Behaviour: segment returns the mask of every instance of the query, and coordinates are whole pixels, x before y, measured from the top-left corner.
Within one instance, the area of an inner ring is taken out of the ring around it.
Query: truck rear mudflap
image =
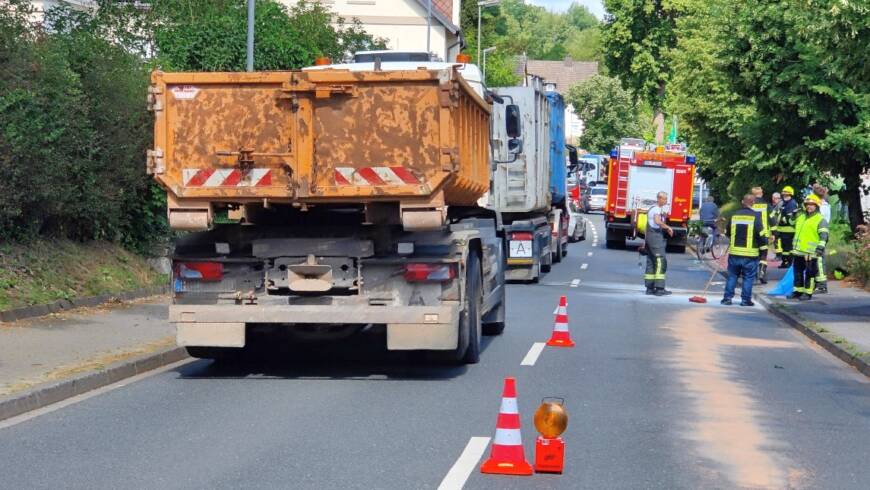
[[[448,350],[457,348],[458,337],[456,325],[460,314],[460,302],[435,306],[390,306],[372,305],[349,299],[338,304],[333,303],[318,305],[236,305],[232,304],[216,305],[171,305],[169,309],[169,321],[177,324],[177,344],[183,346],[242,347],[246,344],[246,324],[272,324],[289,328],[300,325],[333,325],[342,320],[350,324],[384,324],[387,328],[387,346],[389,350]]]

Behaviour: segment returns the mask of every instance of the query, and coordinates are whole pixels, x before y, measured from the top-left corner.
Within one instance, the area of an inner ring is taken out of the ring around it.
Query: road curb
[[[181,347],[171,347],[160,351],[135,357],[127,360],[114,363],[100,370],[81,374],[65,380],[34,388],[24,392],[7,395],[0,398],[0,421],[14,417],[117,382],[184,359],[188,357],[185,349]]]
[[[864,375],[870,377],[870,356],[862,358],[849,352],[837,342],[812,328],[808,322],[782,308],[780,303],[770,299],[765,295],[758,293],[753,293],[753,299],[765,307],[767,311],[805,335],[829,352],[841,360],[854,367]],[[713,262],[706,267],[714,270],[727,279],[727,273],[713,261],[701,261],[706,262]]]
[[[119,300],[127,301],[160,294],[165,294],[169,292],[168,286],[155,286],[157,287],[146,288],[118,293],[70,299],[62,299],[49,304],[35,305],[3,311],[0,311],[0,322],[11,322],[19,320],[38,317],[82,307],[93,307]]]
[[[764,306],[768,311],[794,328],[798,330],[829,352],[838,358],[854,367],[860,372],[866,376],[870,377],[870,358],[863,358],[852,354],[835,341],[814,329],[803,319],[787,311],[778,303],[763,296],[753,294],[755,300]]]

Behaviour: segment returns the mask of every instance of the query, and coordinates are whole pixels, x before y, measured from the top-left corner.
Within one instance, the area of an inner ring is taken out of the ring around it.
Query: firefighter
[[[816,195],[810,194],[804,202],[805,212],[798,216],[795,225],[794,245],[792,252],[794,263],[794,290],[791,299],[810,300],[815,288],[815,279],[818,274],[817,259],[824,254],[829,232],[828,223],[820,212],[821,201]]]
[[[820,199],[819,211],[825,221],[830,225],[831,219],[831,208],[826,198],[828,194],[828,188],[816,183],[813,187],[813,193]],[[818,274],[816,278],[816,282],[815,293],[828,294],[827,279],[825,264],[826,256],[823,254],[817,257],[817,266]]]
[[[771,213],[769,219],[770,231],[769,242],[774,248],[777,260],[782,260],[782,252],[779,239],[778,238],[778,228],[777,230],[780,215],[782,211],[783,203],[781,195],[778,191],[772,194],[771,205]]]
[[[797,203],[794,199],[794,189],[790,186],[785,186],[782,191],[783,204],[777,225],[777,232],[779,239],[779,248],[782,252],[782,262],[778,268],[786,269],[792,265],[792,257],[793,241],[795,234],[795,224],[799,210]]]
[[[769,228],[769,219],[772,209],[763,198],[763,187],[752,187],[752,193],[754,197],[754,201],[752,208],[759,214],[764,232],[763,236],[767,237],[770,235]],[[759,264],[757,274],[760,284],[767,284],[767,265],[768,245],[766,241],[759,246],[760,252],[758,255]]]
[[[741,288],[741,306],[754,306],[752,299],[752,289],[759,263],[759,257],[762,252],[762,246],[767,244],[767,230],[764,226],[762,218],[755,209],[757,196],[750,194],[746,194],[742,201],[743,208],[733,214],[728,227],[730,239],[730,248],[728,260],[728,277],[723,298],[721,304],[731,306],[739,277],[743,275],[743,282]]]
[[[665,283],[667,267],[666,251],[667,241],[665,234],[672,237],[675,231],[667,224],[667,214],[666,209],[668,194],[662,191],[657,194],[657,204],[649,208],[647,215],[647,222],[645,234],[647,253],[647,263],[644,277],[646,288],[646,294],[658,296],[670,295],[671,291],[665,290]]]

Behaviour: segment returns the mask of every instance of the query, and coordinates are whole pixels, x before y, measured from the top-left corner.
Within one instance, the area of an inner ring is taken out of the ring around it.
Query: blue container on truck
[[[552,196],[552,202],[555,207],[565,203],[567,187],[567,168],[565,152],[566,137],[565,132],[565,105],[564,98],[557,92],[549,91],[545,94],[549,102],[550,114],[549,139],[550,148],[549,155],[551,169],[550,176],[550,189]]]

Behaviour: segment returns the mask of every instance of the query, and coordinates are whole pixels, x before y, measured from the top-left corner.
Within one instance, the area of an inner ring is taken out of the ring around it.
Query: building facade
[[[425,52],[427,47],[427,25],[429,0],[320,0],[322,4],[347,21],[357,18],[367,33],[386,40],[388,49],[396,50]],[[429,31],[429,38],[430,51],[443,60],[453,60],[460,50],[459,9],[461,0],[431,0],[431,27]],[[297,0],[280,0],[289,6],[295,4]]]

